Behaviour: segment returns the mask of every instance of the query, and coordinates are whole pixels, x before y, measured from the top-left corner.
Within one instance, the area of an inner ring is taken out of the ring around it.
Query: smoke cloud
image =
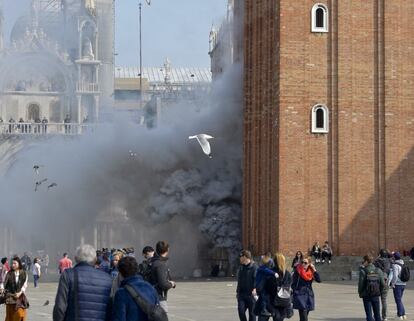
[[[8,151],[3,153],[3,166],[6,172],[0,183],[1,220],[18,232],[15,252],[43,246],[51,251],[66,251],[71,244],[76,245],[82,235],[86,241],[92,242],[95,222],[106,222],[111,226],[128,226],[128,233],[118,232],[112,239],[113,244],[101,244],[106,247],[135,245],[139,247],[164,239],[171,241],[173,251],[189,254],[192,258],[186,261],[185,266],[197,267],[199,246],[224,247],[232,254],[240,248],[241,186],[241,127],[240,82],[241,76],[239,66],[235,66],[216,82],[208,95],[190,104],[184,101],[165,107],[156,128],[149,130],[121,114],[114,113],[112,123],[101,124],[92,131],[80,137],[58,137],[20,141],[20,148],[17,152],[9,142],[2,141],[2,146],[10,145]],[[188,140],[188,136],[206,132],[216,137],[211,142],[214,159],[209,159],[194,140]],[[34,193],[35,181],[48,177],[48,182],[39,187],[39,191]],[[35,164],[43,165],[38,176],[32,168]],[[50,190],[46,189],[47,183],[57,182],[58,186]]]

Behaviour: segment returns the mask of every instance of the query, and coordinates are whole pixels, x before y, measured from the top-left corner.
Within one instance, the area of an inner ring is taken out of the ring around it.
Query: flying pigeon
[[[53,183],[48,186],[48,191],[51,187],[52,188],[57,186],[57,183]]]
[[[34,164],[33,169],[37,175],[39,175],[39,171],[40,167],[45,167],[42,165],[35,165]]]
[[[49,179],[46,178],[40,181],[37,181],[35,184],[35,192],[37,192],[37,191],[40,186],[41,185]]]
[[[146,0],[146,3],[149,5],[151,5],[151,0]]]
[[[211,136],[206,134],[200,134],[193,136],[189,136],[189,139],[197,139],[198,142],[202,148],[203,152],[210,158],[212,158],[210,145],[208,141],[209,139],[213,139],[214,137]]]
[[[46,300],[43,305],[44,306],[48,306],[50,302],[48,301],[50,300]]]

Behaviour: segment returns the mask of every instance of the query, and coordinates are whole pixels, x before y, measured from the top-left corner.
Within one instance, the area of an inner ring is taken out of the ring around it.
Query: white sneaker
[[[382,321],[388,321],[388,319],[387,318],[383,318]]]
[[[405,314],[403,317],[403,320],[407,320],[407,318]]]

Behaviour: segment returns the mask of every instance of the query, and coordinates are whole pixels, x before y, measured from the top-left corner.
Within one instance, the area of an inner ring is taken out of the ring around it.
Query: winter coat
[[[256,275],[255,286],[256,290],[267,277],[275,277],[275,272],[271,269],[265,265],[261,265],[257,270]]]
[[[374,265],[378,268],[384,273],[384,277],[387,278],[391,270],[391,262],[390,258],[379,257],[374,261]]]
[[[151,260],[152,264],[151,271],[151,283],[156,290],[159,296],[159,301],[167,301],[167,296],[168,290],[172,288],[172,285],[170,281],[171,279],[170,275],[170,271],[167,263],[169,258],[156,255]]]
[[[252,295],[252,291],[255,289],[256,285],[256,281],[257,265],[253,262],[251,262],[247,265],[240,265],[240,266],[237,273],[237,281],[238,279],[237,288],[236,290],[238,297],[239,295],[244,296],[248,296]]]
[[[268,302],[267,309],[272,315],[276,315],[278,317],[274,319],[287,318],[287,313],[288,307],[284,308],[277,307],[274,305],[275,299],[280,288],[280,287],[289,288],[290,290],[292,283],[292,276],[287,270],[283,272],[276,270],[275,269],[274,273],[278,273],[279,277],[277,278],[268,276],[265,280],[265,284],[263,290],[268,297],[269,298]]]
[[[396,285],[405,286],[406,284],[405,282],[401,281],[400,276],[401,276],[402,266],[400,265],[404,265],[404,261],[402,260],[396,260],[392,266],[389,276],[388,281],[390,286],[393,287]]]
[[[85,262],[81,262],[71,269],[67,269],[61,274],[53,314],[53,321],[109,321],[111,318],[111,313],[110,294],[112,283],[111,277],[106,273],[91,266]],[[78,277],[78,290],[74,294],[75,278],[75,270]],[[78,310],[78,317],[76,320],[75,310]]]
[[[113,310],[113,316],[112,321],[147,321],[148,319],[141,309],[137,304],[133,298],[129,293],[124,287],[125,285],[129,285],[133,287],[145,300],[151,304],[155,305],[159,303],[158,295],[154,288],[147,282],[143,280],[141,276],[137,275],[137,276],[130,277],[125,279],[121,282],[121,288],[116,292],[114,301]]]
[[[293,308],[300,310],[313,311],[315,308],[315,301],[314,294],[312,286],[313,280],[319,283],[321,282],[320,276],[318,272],[314,272],[314,277],[312,281],[307,281],[300,277],[297,271],[295,270],[292,281],[293,299]]]
[[[358,291],[360,298],[369,297],[369,296],[367,292],[367,282],[366,278],[367,274],[376,271],[379,275],[380,287],[380,291],[384,294],[386,290],[384,276],[381,269],[376,267],[374,264],[369,264],[365,267],[361,266],[359,276]]]

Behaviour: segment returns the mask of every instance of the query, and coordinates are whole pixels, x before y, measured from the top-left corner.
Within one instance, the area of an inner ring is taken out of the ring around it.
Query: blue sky
[[[170,58],[173,66],[209,67],[208,44],[208,37],[212,22],[219,24],[226,11],[227,0],[152,0],[151,6],[146,5],[145,0],[141,0],[143,4],[143,65],[156,67],[162,65],[166,57]],[[138,29],[138,6],[139,0],[116,0],[116,50],[117,54],[116,61],[117,66],[129,66],[138,65],[139,36]],[[16,18],[28,11],[30,0],[4,0],[4,14],[6,22],[5,29],[5,39],[8,44],[10,31]]]

